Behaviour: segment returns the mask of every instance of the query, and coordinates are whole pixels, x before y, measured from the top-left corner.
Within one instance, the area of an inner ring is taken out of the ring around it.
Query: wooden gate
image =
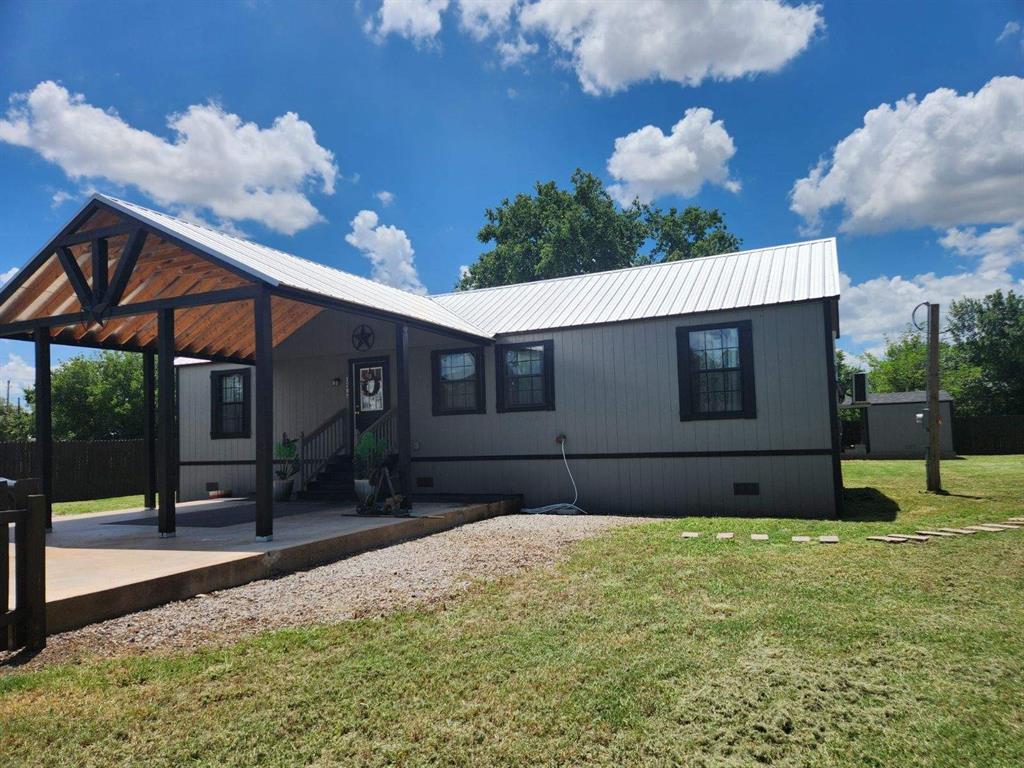
[[[46,642],[45,567],[46,506],[44,496],[33,493],[38,487],[37,480],[23,480],[9,488],[6,483],[0,482],[0,597],[0,645],[10,651],[22,649],[41,650]],[[11,549],[9,527],[14,525],[14,599],[12,608],[9,558]]]

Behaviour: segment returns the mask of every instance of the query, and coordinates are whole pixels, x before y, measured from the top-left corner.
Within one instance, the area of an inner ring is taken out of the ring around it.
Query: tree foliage
[[[32,412],[28,409],[0,401],[0,442],[13,441],[25,441],[31,439],[34,434],[34,420]]]
[[[866,354],[862,355],[868,364],[870,387],[874,392],[900,392],[927,389],[927,341],[924,334],[909,329],[895,340],[887,338],[883,355]],[[972,394],[974,383],[980,376],[980,370],[968,360],[962,348],[940,339],[939,348],[940,386],[956,400],[958,409],[966,413],[972,412]]]
[[[53,436],[55,440],[82,440],[133,439],[142,437],[144,411],[141,354],[105,351],[96,356],[77,356],[64,361],[52,371],[52,406]],[[26,399],[34,404],[34,391],[26,390]]]
[[[533,194],[521,194],[485,211],[486,222],[477,235],[481,243],[492,244],[462,276],[456,287],[461,290],[512,284],[621,268],[663,260],[669,261],[737,250],[741,240],[728,232],[720,211],[690,207],[681,212],[672,207],[668,212],[636,202],[619,210],[599,178],[578,168],[571,177],[572,190],[562,189],[553,181],[536,184]],[[647,252],[640,251],[648,242],[651,246]]]
[[[971,405],[975,412],[997,414],[1024,414],[1024,298],[1011,290],[1005,295],[999,290],[980,299],[965,298],[952,302],[949,313],[949,332],[968,363],[979,372],[971,386]]]

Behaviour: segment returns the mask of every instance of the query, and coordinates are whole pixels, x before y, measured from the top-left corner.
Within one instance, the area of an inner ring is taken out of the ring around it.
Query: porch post
[[[405,509],[412,509],[411,497],[412,486],[411,475],[411,449],[410,394],[408,354],[408,326],[404,323],[397,323],[395,327],[396,332],[395,345],[396,353],[398,465],[400,491],[403,501],[401,506]]]
[[[156,456],[154,441],[156,432],[155,415],[155,354],[151,351],[142,352],[143,356],[143,449],[144,479],[144,507],[151,509],[156,508],[157,477]]]
[[[158,527],[160,538],[174,537],[176,529],[175,491],[177,472],[177,452],[174,443],[174,368],[173,363],[175,351],[174,309],[163,309],[158,312],[158,432],[161,445],[160,455]]]
[[[271,541],[273,533],[273,342],[270,292],[263,287],[254,299],[255,355],[255,438],[256,482],[256,541]]]
[[[53,454],[52,438],[50,328],[41,326],[34,331],[35,357],[35,402],[34,406],[38,471],[40,478],[40,492],[45,498],[46,520],[46,530],[52,530],[52,458]]]

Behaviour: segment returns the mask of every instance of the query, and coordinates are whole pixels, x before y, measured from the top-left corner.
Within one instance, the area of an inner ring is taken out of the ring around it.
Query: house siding
[[[414,478],[433,478],[433,493],[521,493],[529,506],[572,500],[572,490],[554,438],[563,433],[583,507],[589,511],[630,514],[758,514],[788,516],[827,516],[835,513],[827,375],[827,348],[821,300],[790,304],[500,336],[497,343],[552,339],[554,346],[555,410],[496,413],[494,348],[485,346],[486,414],[432,415],[430,351],[465,347],[467,343],[419,330],[410,331],[410,379]],[[353,354],[350,329],[361,321],[326,311],[275,351],[275,433],[309,431],[344,405],[346,387],[330,387],[332,376],[346,377],[349,357],[392,354],[393,325],[370,322],[378,341],[371,353]],[[680,422],[676,337],[676,327],[750,319],[752,324],[757,418]],[[193,466],[196,461],[252,460],[253,440],[209,440],[209,371],[231,365],[200,365],[181,368],[182,498],[199,498],[211,480],[240,494],[252,490],[253,466]],[[734,496],[733,483],[759,483],[760,496]]]

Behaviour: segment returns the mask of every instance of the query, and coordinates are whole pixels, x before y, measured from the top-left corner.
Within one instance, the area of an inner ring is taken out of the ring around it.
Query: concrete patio
[[[180,504],[177,537],[159,539],[153,511],[142,509],[55,518],[46,546],[46,590],[48,631],[52,634],[168,602],[297,570],[517,510],[519,499],[506,498],[451,502],[418,502],[411,517],[357,516],[353,504],[291,502],[275,504],[274,540],[263,543],[254,542],[251,511],[255,512],[252,500],[231,499]]]

